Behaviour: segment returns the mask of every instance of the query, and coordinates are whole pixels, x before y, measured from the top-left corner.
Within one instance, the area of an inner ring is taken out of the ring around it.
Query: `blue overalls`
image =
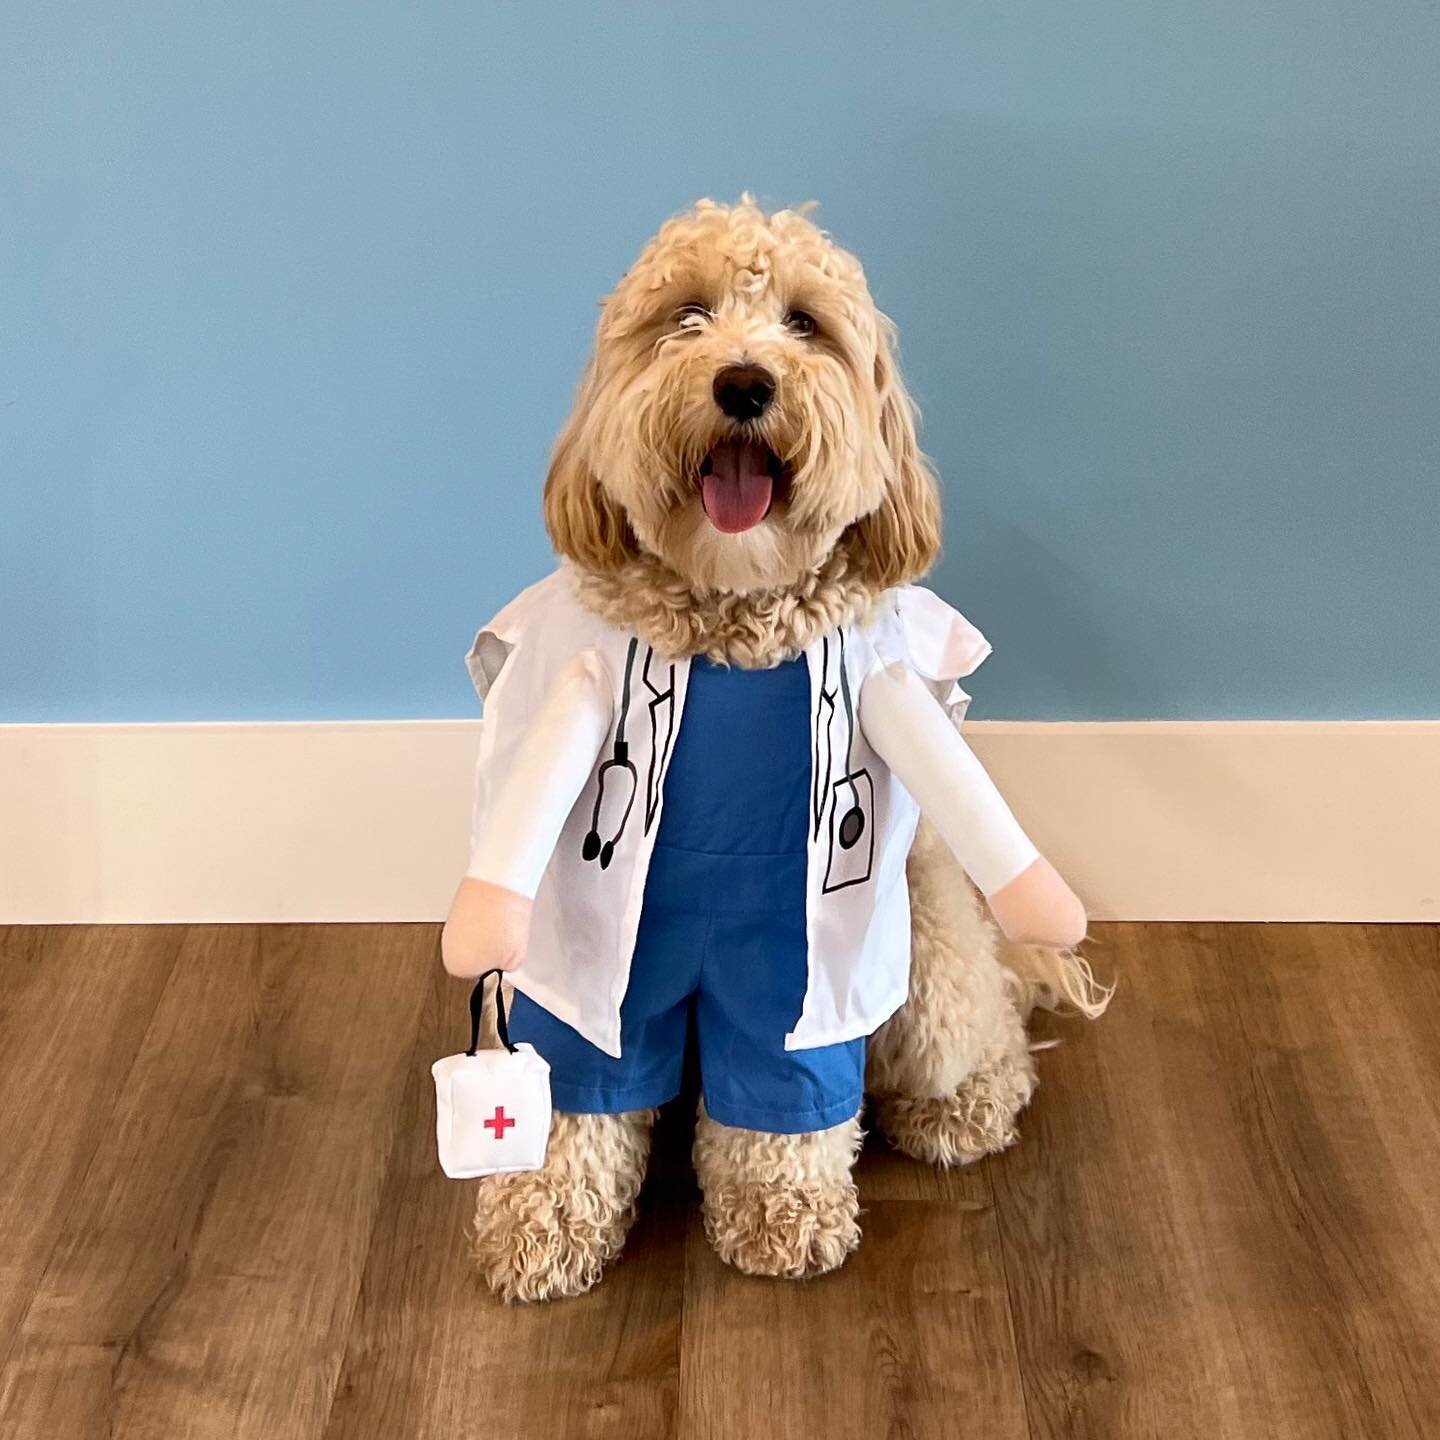
[[[621,1019],[621,1057],[608,1056],[526,997],[516,992],[510,1022],[511,1039],[529,1041],[550,1064],[554,1107],[571,1113],[616,1113],[656,1107],[679,1092],[688,1027],[696,1027],[705,1110],[720,1124],[783,1134],[826,1129],[858,1114],[863,1090],[865,1039],[813,1049],[785,1051],[784,1040],[801,1012],[807,984],[806,893],[808,795],[811,780],[810,687],[804,657],[765,671],[722,666],[694,658],[679,732],[665,781],[664,800]]]

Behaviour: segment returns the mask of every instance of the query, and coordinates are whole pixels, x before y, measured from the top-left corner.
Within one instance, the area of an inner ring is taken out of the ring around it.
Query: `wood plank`
[[[1053,1027],[1041,1016],[1036,1029],[1058,1029],[1064,1043],[1042,1056],[1041,1085],[1029,1111],[1026,1143],[998,1159],[992,1170],[1020,1360],[1033,1436],[1095,1440],[1288,1435],[1250,1426],[1250,1382],[1238,1342],[1241,1317],[1229,1317],[1215,1286],[1215,1270],[1245,1258],[1228,1232],[1235,1208],[1232,1186],[1242,1163],[1226,1120],[1225,1082],[1237,1067],[1234,1048],[1202,1019],[1225,993],[1217,927],[1112,927],[1104,931],[1096,968],[1120,978],[1120,988],[1102,1025]]]
[[[677,1173],[674,1122],[667,1129],[641,1200],[641,1215],[625,1252],[596,1290],[583,1297],[546,1305],[504,1306],[484,1291],[470,1268],[462,1234],[474,1206],[475,1185],[447,1180],[436,1165],[431,1061],[461,1045],[466,1027],[464,990],[437,973],[408,1072],[394,1157],[366,1267],[326,1440],[427,1440],[431,1436],[480,1434],[499,1440],[546,1435],[642,1440],[672,1436],[678,1383],[685,1225],[696,1204],[692,1183]]]
[[[1313,1440],[1435,1434],[1433,1385],[1417,1400],[1436,1348],[1435,1309],[1422,1284],[1398,1285],[1399,1269],[1419,1262],[1433,1287],[1434,1214],[1423,1215],[1417,1168],[1434,1177],[1435,1121],[1410,1118],[1388,1157],[1409,1188],[1377,1163],[1389,1120],[1382,1094],[1395,1088],[1417,1102],[1424,1093],[1420,1067],[1371,1037],[1396,1031],[1395,1005],[1358,934],[1328,927],[1107,927],[1103,964],[1121,976],[1122,987],[1104,1025],[1083,1032],[1067,1026],[1067,1044],[1047,1057],[1026,1143],[992,1169],[1032,1431],[1036,1437]]]
[[[433,927],[0,931],[0,1317],[15,1333],[0,1379],[3,1440],[424,1439],[439,1434],[729,1437],[736,1433],[931,1436],[1313,1440],[1440,1435],[1440,930],[1417,927],[1107,927],[1096,960],[1124,983],[1103,1025],[1047,1024],[1065,1043],[1040,1057],[1042,1083],[1016,1151],[947,1175],[870,1145],[859,1164],[865,1243],[839,1274],[802,1286],[748,1279],[719,1264],[701,1235],[684,1108],[668,1114],[627,1254],[592,1296],[550,1306],[502,1308],[472,1280],[460,1238],[474,1186],[446,1181],[435,1166],[430,1060],[455,1048],[465,1028],[463,989],[439,974]]]
[[[1286,1332],[1290,1384],[1312,1391],[1323,1376],[1324,1418],[1335,1434],[1431,1437],[1440,1432],[1440,1124],[1435,1100],[1440,1074],[1440,962],[1436,930],[1417,927],[1294,926],[1279,932],[1256,928],[1226,933],[1232,1022],[1250,1048],[1249,1101],[1243,1108],[1245,1139],[1263,1183],[1266,1209],[1283,1220],[1266,1251],[1266,1264],[1235,1277],[1253,1311]],[[1304,1298],[1305,1325],[1297,1325],[1279,1295]],[[1270,1382],[1283,1396],[1286,1376]]]
[[[319,1435],[328,1411],[378,1201],[427,975],[435,961],[434,927],[191,928],[6,1368],[0,1408],[0,1433],[22,1437],[134,1437],[138,1440],[298,1440]]]
[[[863,1243],[839,1271],[811,1282],[794,1284],[744,1277],[715,1258],[697,1222],[689,1226],[679,1435],[700,1440],[740,1435],[825,1436],[827,1440],[869,1440],[884,1435],[926,1440],[963,1434],[971,1440],[1022,1440],[1028,1434],[1015,1359],[997,1225],[984,1166],[943,1173],[874,1147],[860,1158]]]
[[[173,928],[11,927],[0,930],[0,1361],[6,1356],[107,1125],[116,1095],[131,1066],[178,952],[179,934]]]

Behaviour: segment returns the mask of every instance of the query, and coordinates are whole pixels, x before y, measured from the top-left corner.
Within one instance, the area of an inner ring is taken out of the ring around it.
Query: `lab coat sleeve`
[[[589,778],[614,719],[612,691],[605,663],[594,650],[575,655],[559,674],[541,706],[507,773],[495,784],[485,813],[476,815],[467,875],[533,898],[568,817]]]
[[[896,606],[909,654],[910,664],[937,689],[937,698],[944,700],[943,688],[953,684],[956,678],[971,675],[991,652],[991,646],[982,633],[961,614],[932,592],[920,586],[907,586],[897,592]]]
[[[868,742],[910,793],[924,815],[931,820],[973,882],[985,896],[993,895],[1025,871],[1040,854],[1013,816],[990,777],[925,683],[907,666],[896,661],[873,669],[862,685],[859,704],[860,726]]]

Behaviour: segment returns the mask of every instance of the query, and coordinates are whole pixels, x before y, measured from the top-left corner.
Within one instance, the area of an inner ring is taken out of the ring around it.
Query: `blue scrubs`
[[[511,1039],[528,1041],[550,1062],[554,1107],[574,1113],[615,1113],[658,1106],[679,1092],[687,1033],[692,1023],[697,1036],[704,1103],[708,1114],[722,1124],[783,1134],[828,1128],[856,1116],[862,1100],[865,1040],[787,1052],[783,1040],[800,1015],[807,984],[806,873],[811,754],[809,677],[804,657],[765,671],[723,667],[697,657],[692,661],[681,724],[670,764],[627,991],[621,1009],[621,1057],[609,1057],[523,995],[515,994],[510,1023]]]

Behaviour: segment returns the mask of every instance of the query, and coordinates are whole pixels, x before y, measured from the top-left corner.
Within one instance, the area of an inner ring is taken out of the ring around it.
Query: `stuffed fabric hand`
[[[1050,863],[1041,855],[1017,877],[987,897],[987,903],[1005,935],[1016,943],[1068,948],[1078,945],[1086,936],[1087,917],[1082,903]]]
[[[527,949],[533,900],[529,897],[481,879],[466,876],[459,885],[442,932],[441,945],[443,966],[453,976],[472,979],[491,969],[514,970],[523,959]]]

